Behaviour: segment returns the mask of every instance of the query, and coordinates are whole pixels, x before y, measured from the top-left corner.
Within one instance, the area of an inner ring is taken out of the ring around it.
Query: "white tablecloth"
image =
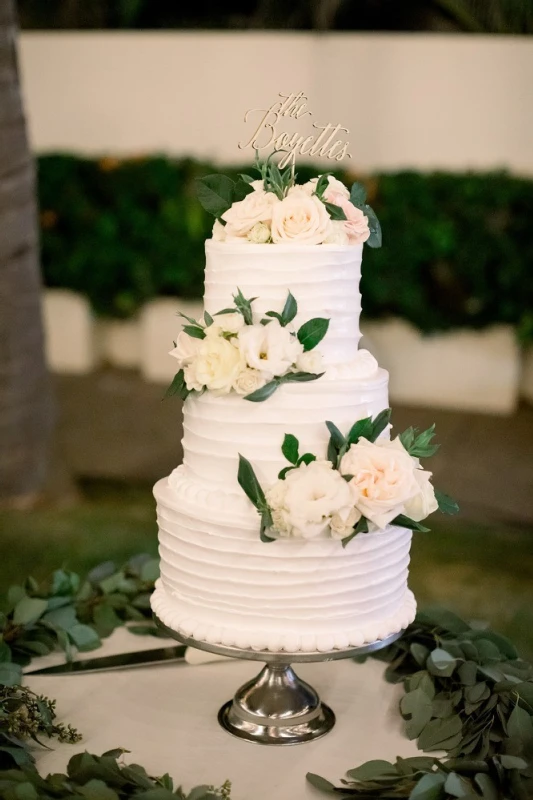
[[[316,798],[323,796],[306,782],[305,775],[310,770],[336,782],[349,769],[367,760],[381,758],[392,760],[417,754],[415,743],[405,739],[397,706],[402,689],[386,683],[383,678],[383,664],[370,659],[363,666],[350,661],[294,665],[295,671],[318,691],[322,699],[334,710],[337,720],[335,728],[321,740],[296,746],[272,747],[256,745],[234,738],[219,727],[216,717],[219,707],[232,696],[238,687],[257,673],[261,667],[259,662],[226,661],[201,665],[171,664],[120,671],[68,676],[28,676],[26,682],[33,690],[57,699],[58,720],[72,723],[83,735],[83,741],[75,745],[53,744],[53,751],[35,749],[38,767],[43,773],[63,771],[70,756],[83,749],[96,754],[119,746],[131,751],[125,758],[130,762],[141,763],[152,776],[169,773],[187,790],[200,783],[219,785],[228,777],[233,783],[232,800],[284,800],[288,798]],[[164,646],[167,641],[131,635],[123,629],[115,632],[101,648],[86,657]],[[54,656],[33,662],[31,669],[62,659]]]

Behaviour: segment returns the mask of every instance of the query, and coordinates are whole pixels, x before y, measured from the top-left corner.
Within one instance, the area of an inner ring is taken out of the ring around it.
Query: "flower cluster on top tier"
[[[213,238],[219,241],[236,241],[256,243],[301,244],[358,244],[366,242],[370,235],[367,216],[350,201],[350,193],[344,185],[332,176],[328,176],[328,184],[320,198],[316,193],[317,179],[290,188],[282,199],[272,192],[265,191],[262,181],[258,180],[250,184],[254,190],[242,200],[235,202],[221,217],[222,222],[215,219]],[[328,212],[327,203],[333,204],[344,211],[345,219],[333,219]]]
[[[281,172],[274,163],[267,161],[254,167],[259,177],[243,174],[236,183],[225,175],[211,175],[198,180],[198,197],[203,206],[215,216],[213,239],[218,241],[260,244],[317,245],[325,244],[352,245],[367,243],[373,247],[381,246],[381,231],[378,219],[371,207],[366,202],[366,193],[362,184],[354,183],[350,191],[329,172],[302,184],[297,184],[291,166]]]
[[[330,435],[327,459],[319,459],[312,453],[299,454],[299,441],[291,434],[285,435],[282,451],[289,463],[279,474],[277,482],[264,493],[249,461],[240,455],[238,478],[241,486],[261,516],[261,539],[268,542],[281,537],[312,539],[328,531],[332,538],[342,540],[343,547],[357,534],[382,530],[389,524],[420,531],[429,531],[419,522],[438,509],[446,513],[456,513],[458,508],[452,499],[434,489],[431,483],[431,473],[421,468],[420,459],[434,454],[439,446],[431,443],[435,426],[421,433],[411,428],[392,440],[380,436],[389,425],[391,411],[387,409],[373,420],[369,417],[355,423],[345,437],[332,422],[326,422]]]
[[[322,356],[315,348],[328,331],[329,319],[313,318],[296,330],[292,324],[297,312],[297,303],[290,291],[281,312],[270,311],[260,318],[252,311],[252,302],[258,298],[246,299],[239,289],[234,298],[234,307],[221,310],[213,316],[205,312],[203,320],[196,320],[180,313],[187,321],[169,353],[178,360],[180,367],[166,394],[178,394],[183,400],[192,392],[202,393],[207,390],[216,395],[226,395],[233,391],[251,402],[261,402],[269,397],[284,383],[314,381],[322,376]]]

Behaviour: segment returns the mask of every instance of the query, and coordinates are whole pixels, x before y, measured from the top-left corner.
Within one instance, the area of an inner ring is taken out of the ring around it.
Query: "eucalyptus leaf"
[[[20,665],[5,661],[0,663],[0,685],[9,686],[14,686],[20,684],[22,681],[22,670]]]
[[[470,783],[455,772],[451,772],[446,778],[444,787],[445,791],[453,797],[459,798],[470,796]]]
[[[462,722],[458,714],[443,720],[439,719],[432,719],[425,727],[418,740],[418,747],[424,751],[433,751],[446,749],[446,743],[455,740],[458,736],[460,741],[462,730]]]
[[[436,648],[431,652],[427,662],[427,668],[434,675],[446,677],[450,677],[453,673],[458,661],[442,648]]]
[[[445,777],[440,773],[429,773],[424,775],[417,783],[409,795],[409,800],[445,800],[444,789]]]
[[[397,774],[396,770],[394,765],[388,761],[380,759],[368,761],[357,767],[348,771],[347,775],[352,779],[359,782],[375,781],[381,778]]]
[[[100,646],[101,642],[96,630],[88,625],[79,623],[72,626],[67,632],[69,637],[75,646],[82,652],[92,650]]]
[[[46,611],[48,607],[47,600],[40,598],[31,598],[24,595],[17,603],[14,609],[13,618],[14,625],[29,625],[37,621]]]
[[[352,204],[358,208],[362,208],[362,207],[366,202],[366,190],[363,184],[359,182],[354,182],[351,187],[350,194],[350,200]]]
[[[406,720],[406,732],[409,739],[416,739],[430,720],[432,716],[432,702],[422,689],[418,688],[405,694],[400,701],[400,709],[402,714]]]
[[[338,794],[333,784],[322,777],[313,773],[308,772],[306,775],[306,779],[311,785],[320,790],[324,792],[334,794]]]
[[[510,714],[507,724],[507,732],[510,737],[515,737],[527,746],[533,744],[533,723],[531,715],[517,704]]]

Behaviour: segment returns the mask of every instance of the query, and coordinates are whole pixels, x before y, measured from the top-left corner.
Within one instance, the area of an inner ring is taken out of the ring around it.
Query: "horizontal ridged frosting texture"
[[[211,315],[231,305],[238,286],[246,298],[258,297],[252,308],[260,314],[270,310],[281,311],[289,289],[298,302],[298,314],[295,320],[297,327],[313,317],[326,317],[330,319],[330,327],[326,338],[319,346],[327,364],[336,364],[350,361],[356,352],[360,338],[359,319],[361,309],[359,287],[361,268],[362,246],[316,245],[286,245],[226,243],[209,240],[206,244],[205,292],[204,297],[205,308]]]

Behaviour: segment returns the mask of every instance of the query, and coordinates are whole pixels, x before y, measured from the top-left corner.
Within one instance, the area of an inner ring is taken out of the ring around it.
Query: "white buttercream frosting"
[[[329,434],[324,422],[331,419],[345,434],[357,419],[375,415],[388,406],[388,376],[367,350],[357,351],[359,332],[361,247],[336,245],[305,246],[263,245],[210,241],[205,244],[207,254],[205,308],[211,315],[230,305],[238,287],[246,297],[257,297],[253,311],[281,310],[290,289],[299,304],[295,327],[315,316],[328,317],[331,325],[319,349],[324,354],[325,375],[313,382],[284,384],[264,403],[253,403],[234,393],[220,398],[209,392],[189,395],[184,405],[183,464],[155,486],[162,574],[151,602],[155,612],[166,625],[196,639],[243,648],[293,651],[328,651],[382,639],[408,625],[414,617],[415,603],[407,584],[411,531],[396,527],[357,536],[345,547],[325,532],[313,540],[285,539],[266,544],[259,539],[259,516],[236,480],[239,453],[250,460],[264,489],[272,485],[287,463],[280,449],[286,432],[298,437],[301,453],[310,452],[325,459]]]

